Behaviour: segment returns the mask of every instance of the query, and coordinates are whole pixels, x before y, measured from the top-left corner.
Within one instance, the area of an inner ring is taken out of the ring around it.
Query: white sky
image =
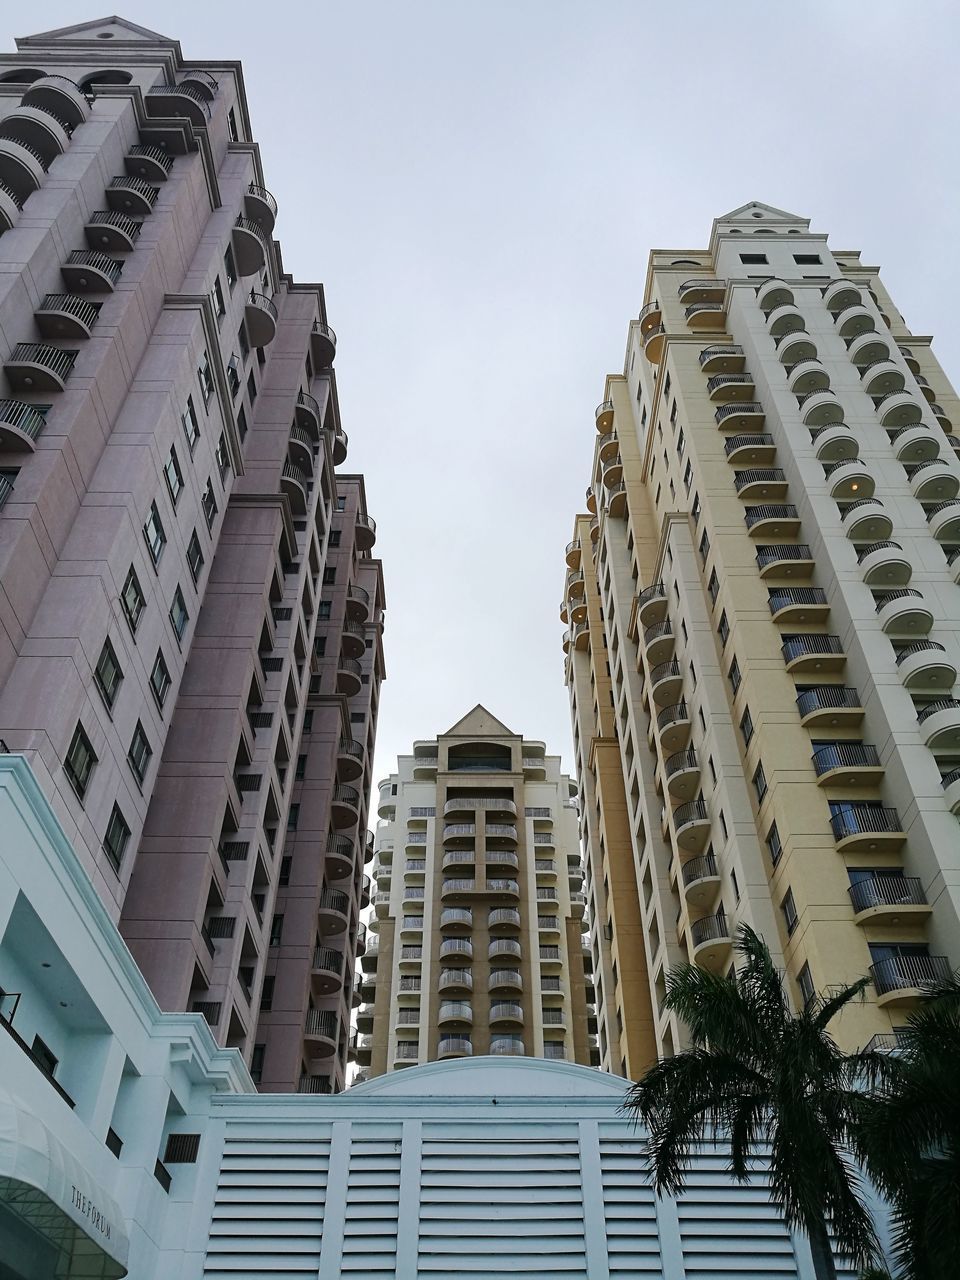
[[[711,219],[753,198],[810,217],[836,248],[862,248],[864,262],[882,265],[885,281],[914,332],[938,335],[934,350],[955,381],[960,363],[958,251],[958,48],[960,4],[947,0],[724,1],[412,0],[390,3],[125,0],[122,15],[180,41],[186,58],[240,58],[268,185],[280,202],[277,230],[286,266],[300,281],[322,280],[339,342],[336,366],[344,426],[351,438],[347,469],[364,472],[387,591],[386,659],[375,780],[418,738],[442,732],[479,700],[517,732],[541,738],[573,768],[558,616],[564,569],[562,554],[587,485],[604,374],[621,371],[628,320],[639,310],[649,248],[706,246]],[[0,41],[103,15],[72,0],[41,0],[4,11]]]

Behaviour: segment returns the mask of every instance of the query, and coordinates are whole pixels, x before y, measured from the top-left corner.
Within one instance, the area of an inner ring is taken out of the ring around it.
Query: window
[[[699,542],[699,552],[703,563],[705,564],[709,554],[710,548],[710,543],[708,535],[706,531],[704,531]]]
[[[218,512],[218,508],[212,482],[212,477],[208,477],[206,487],[202,496],[201,502],[208,529],[211,529],[215,518]]]
[[[674,398],[672,404],[669,417],[669,420],[672,426],[676,423],[677,415],[677,403],[676,398]],[[678,452],[683,448],[683,433],[681,428],[680,437],[678,441]]]
[[[712,569],[708,584],[708,591],[712,604],[715,605],[719,594],[719,580],[715,569]]]
[[[162,709],[171,683],[171,677],[161,649],[158,649],[154,664],[151,672],[150,681],[151,688],[159,708]]]
[[[363,712],[352,712],[350,715],[350,723],[364,723],[366,718],[365,713]]]
[[[688,494],[691,488],[693,475],[692,464],[688,458],[685,466],[683,476],[683,481]]]
[[[236,283],[238,278],[232,246],[228,246],[224,255],[224,264],[227,282],[231,289]]]
[[[237,415],[237,425],[239,438],[242,443],[247,433],[248,428],[246,416],[244,407],[241,405],[238,410]]]
[[[83,799],[94,767],[97,762],[97,757],[88,738],[80,724],[78,722],[64,762],[64,770],[79,798]]]
[[[762,762],[758,764],[753,776],[752,781],[756,792],[758,803],[762,803],[767,791],[767,784],[762,764]]]
[[[738,880],[735,869],[731,869],[731,881],[736,903],[739,904],[741,897]]]
[[[250,351],[249,343],[246,332],[245,323],[241,322],[237,334],[237,340],[241,355],[241,359],[245,363],[249,357]]]
[[[721,810],[719,814],[720,824],[724,840],[727,840],[729,835],[727,823],[725,817],[724,812]]]
[[[693,497],[691,508],[691,514],[696,525],[698,523],[701,513],[701,505],[698,493],[695,493]]]
[[[271,1010],[275,981],[275,977],[271,975],[264,977],[262,986],[260,1008],[266,1010]]]
[[[205,561],[196,529],[193,529],[187,549],[186,556],[194,585],[198,582],[199,576]]]
[[[143,527],[143,531],[152,562],[155,567],[159,564],[166,542],[166,538],[159,512],[156,503],[152,502],[149,515]]]
[[[338,548],[341,544],[341,533],[338,529],[330,532],[329,539],[329,548]]]
[[[250,1072],[251,1078],[255,1084],[261,1084],[265,1058],[265,1043],[256,1043],[253,1048],[251,1056],[250,1067]]]
[[[749,745],[754,733],[754,727],[751,715],[747,706],[740,721],[740,727],[744,740],[745,745]]]
[[[807,1008],[815,998],[815,989],[810,971],[809,964],[805,962],[798,975],[798,985],[803,1002],[804,1008]]]
[[[205,407],[209,404],[210,399],[214,393],[215,387],[210,365],[208,353],[204,352],[203,358],[198,368],[198,373]]]
[[[738,662],[736,657],[734,657],[729,668],[728,677],[735,695],[738,691],[742,681],[742,678]]]
[[[228,126],[230,138],[233,142],[237,142],[239,138],[236,119],[235,108],[231,107],[228,112]]]
[[[258,391],[255,374],[252,368],[247,379],[247,391],[251,407],[255,402],[257,397]]]
[[[175,591],[169,614],[170,620],[179,643],[182,638],[189,620],[189,615],[186,608],[185,601],[179,584]]]
[[[280,944],[282,936],[283,922],[283,914],[275,914],[272,919],[269,943],[272,947]]]
[[[139,619],[145,607],[145,600],[134,569],[132,565],[128,572],[121,595],[121,604],[125,615],[132,632],[136,632]]]
[[[38,1067],[49,1077],[53,1079],[58,1063],[58,1059],[39,1035],[36,1035],[31,1046],[31,1054]]]
[[[671,387],[671,376],[669,372],[667,372],[664,384],[663,393],[664,401],[669,396]]]
[[[103,842],[103,847],[114,870],[119,873],[123,857],[130,835],[130,830],[118,806],[114,804]]]
[[[722,610],[718,624],[718,631],[724,648],[728,641],[730,632],[729,624],[725,610]]]
[[[215,279],[212,295],[215,310],[218,320],[222,318],[226,312],[226,308],[221,283],[218,275]]]
[[[142,784],[146,776],[152,754],[152,749],[147,738],[141,722],[138,720],[127,757],[138,783]]]
[[[226,373],[228,384],[232,397],[235,398],[239,391],[240,387],[240,364],[237,354],[233,353],[228,362],[226,368]]]
[[[298,802],[290,805],[288,812],[287,825],[287,830],[296,830],[298,825],[299,820],[300,806]]]
[[[821,265],[821,257],[816,254],[793,254],[795,264],[802,265]]]
[[[339,496],[336,500],[336,510],[340,512],[345,511],[346,505],[346,500],[345,496]]]
[[[184,486],[183,478],[176,453],[175,446],[171,445],[169,456],[164,468],[164,473],[172,502],[175,508]]]
[[[332,602],[328,600],[320,600],[318,607],[318,621],[325,621],[330,620],[331,616]]]
[[[303,728],[303,733],[312,733],[314,712],[310,707],[304,711]]]
[[[336,582],[336,567],[326,567],[323,571],[322,581],[324,585],[330,585]]]
[[[215,451],[215,456],[221,481],[225,480],[226,474],[230,471],[231,467],[228,448],[225,433],[221,432]]]
[[[305,773],[307,758],[306,754],[299,754],[297,758],[295,773],[295,780],[303,780],[305,776]]]
[[[792,889],[788,888],[786,894],[781,903],[781,909],[786,925],[788,936],[792,936],[792,934],[795,930],[798,922],[798,916],[794,899]]]
[[[110,640],[106,639],[100,654],[94,673],[96,683],[108,709],[112,709],[123,675],[117,657]]]
[[[756,253],[744,253],[739,255],[741,263],[753,265],[756,264],[768,264],[768,259],[766,254]]]
[[[189,450],[192,454],[200,434],[199,423],[192,395],[187,398],[187,408],[182,417],[182,423]]]
[[[766,838],[766,842],[771,858],[773,866],[776,866],[782,855],[782,845],[776,822],[774,821],[771,825]]]

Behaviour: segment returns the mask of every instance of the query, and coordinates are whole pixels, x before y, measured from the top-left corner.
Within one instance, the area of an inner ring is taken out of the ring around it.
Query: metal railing
[[[795,700],[800,717],[804,717],[815,711],[841,708],[858,709],[862,706],[857,689],[839,686],[819,686],[802,691]]]
[[[768,594],[768,603],[771,613],[775,614],[792,605],[828,604],[828,600],[824,589],[817,587],[803,587],[799,588],[779,588],[770,590]]]
[[[892,550],[903,551],[902,545],[897,542],[890,540],[879,540],[857,549],[857,558],[859,563],[862,563],[865,558],[875,552],[882,550]]]
[[[772,483],[781,483],[786,482],[786,475],[782,468],[774,467],[772,468],[755,468],[736,471],[734,477],[735,488],[738,493],[745,488],[753,484]]]
[[[134,242],[138,239],[142,228],[142,223],[120,212],[112,211],[95,211],[87,221],[86,226],[110,226],[120,231]]]
[[[742,346],[735,344],[721,345],[717,344],[706,348],[701,351],[699,357],[699,364],[702,367],[712,359],[725,356],[739,356],[744,354],[744,350]]]
[[[64,265],[74,267],[78,266],[95,270],[106,277],[112,284],[116,284],[121,275],[123,264],[105,254],[88,250],[72,250],[69,255]]]
[[[490,1047],[490,1053],[494,1056],[523,1056],[525,1052],[524,1042],[520,1038],[510,1037],[499,1037],[491,1040]]]
[[[306,1035],[317,1035],[335,1041],[337,1037],[337,1016],[336,1011],[331,1010],[309,1009],[305,1018],[304,1029]]]
[[[252,289],[247,300],[247,304],[265,312],[269,314],[276,323],[278,320],[278,312],[276,307],[272,301],[264,295]]]
[[[875,597],[875,612],[880,613],[886,605],[893,601],[906,598],[923,599],[922,592],[914,588],[900,588],[880,592]]]
[[[684,864],[682,871],[683,885],[688,886],[696,881],[719,876],[717,862],[714,854],[709,853]]]
[[[78,354],[77,351],[61,349],[39,344],[19,342],[15,346],[7,360],[6,364],[27,363],[39,365],[47,369],[59,379],[65,381],[71,373]]]
[[[131,157],[147,159],[153,162],[167,174],[171,171],[173,164],[173,157],[159,147],[142,144],[134,144],[128,149],[126,154]]]
[[[674,828],[678,830],[683,826],[696,822],[709,822],[710,818],[706,804],[703,800],[696,800],[679,806],[673,813]]]
[[[820,654],[832,654],[841,655],[845,652],[843,643],[837,635],[810,634],[791,637],[782,644],[781,650],[784,661],[788,663],[804,656]]]
[[[730,940],[730,932],[725,913],[720,912],[692,922],[690,926],[691,939],[695,947],[709,941]]]
[[[689,320],[693,316],[699,313],[708,312],[715,312],[723,314],[725,311],[725,307],[722,301],[715,301],[711,302],[698,302],[687,305],[684,309],[685,318]]]
[[[472,926],[473,918],[472,910],[468,908],[446,908],[441,911],[440,921],[441,927],[455,925]]]
[[[240,215],[235,219],[234,226],[235,230],[239,229],[256,236],[256,237],[265,248],[268,234],[260,222],[253,218]]]
[[[848,891],[854,911],[858,913],[867,910],[883,906],[926,905],[927,901],[920,878],[874,872],[867,878],[859,879],[851,885]]]
[[[665,679],[672,677],[678,677],[682,675],[679,663],[676,659],[671,659],[658,664],[651,670],[650,679],[651,685],[655,685]]]
[[[759,547],[756,556],[756,562],[761,569],[779,560],[806,560],[813,561],[814,558],[809,544],[772,544]]]
[[[359,791],[352,786],[341,784],[334,788],[332,799],[336,803],[349,805],[355,808],[359,809],[361,799]]]
[[[315,947],[311,964],[314,970],[324,970],[341,976],[343,971],[344,956],[343,952],[324,947]]]
[[[519,927],[521,920],[519,911],[513,908],[497,908],[489,912],[488,923],[490,927],[508,924]]]
[[[320,896],[319,906],[321,910],[335,911],[345,916],[349,916],[349,896],[344,892],[340,890],[323,889]]]
[[[733,453],[741,448],[775,446],[774,437],[769,433],[753,433],[751,434],[740,434],[728,437],[724,443],[724,452],[728,457]]]
[[[448,1001],[440,1003],[438,1014],[438,1022],[451,1020],[473,1022],[472,1006],[465,1002]]]
[[[917,717],[918,724],[922,724],[932,716],[940,712],[950,710],[960,710],[960,700],[954,698],[946,697],[931,701],[918,710]]]
[[[750,529],[761,523],[769,520],[792,519],[799,519],[798,508],[793,504],[764,504],[745,508],[744,519],[746,527]]]
[[[852,836],[863,834],[901,833],[902,827],[897,809],[871,804],[848,805],[831,816],[831,828],[835,839],[839,840]]]
[[[441,971],[438,980],[438,991],[453,987],[473,990],[473,976],[469,970],[457,969],[446,969]]]
[[[472,960],[473,954],[473,945],[469,939],[456,939],[447,939],[441,942],[439,952],[440,959],[450,956],[461,956]]]
[[[946,652],[944,645],[938,642],[929,640],[921,640],[912,642],[896,652],[895,661],[898,666],[908,657],[921,652]]]
[[[158,188],[151,183],[141,178],[130,175],[118,175],[111,179],[108,185],[108,190],[121,190],[134,192],[152,209],[158,197]]]
[[[754,379],[752,375],[745,373],[736,373],[732,374],[717,374],[709,377],[707,383],[708,394],[726,385],[754,385]]]
[[[441,1037],[438,1044],[438,1056],[471,1056],[473,1049],[471,1039],[464,1037]]]
[[[1,399],[0,404],[0,423],[14,427],[33,440],[37,439],[46,425],[46,416],[33,406],[24,402],[12,399]]]
[[[34,147],[18,138],[2,138],[0,140],[12,143],[26,152],[40,165],[44,172],[48,170],[50,161]]]
[[[522,954],[522,948],[520,943],[513,939],[495,939],[488,944],[488,960],[508,956],[519,959]]]
[[[520,972],[509,970],[492,970],[489,976],[489,990],[493,990],[505,987],[517,989],[522,988],[522,978]]]
[[[251,182],[248,187],[247,193],[267,204],[271,210],[275,219],[278,214],[278,206],[275,198],[270,191],[263,187]]]
[[[763,415],[765,411],[761,403],[743,401],[718,406],[715,411],[715,421],[719,424],[732,415]]]
[[[812,756],[815,772],[819,776],[836,769],[849,768],[878,768],[882,766],[878,753],[874,745],[858,743],[834,743],[817,749]]]
[[[665,775],[669,778],[682,771],[700,769],[696,750],[692,748],[687,750],[675,753],[668,757],[664,765]]]
[[[147,97],[167,97],[173,95],[185,97],[201,108],[205,117],[209,120],[211,116],[211,111],[209,103],[205,96],[198,90],[187,84],[180,82],[162,82],[147,91]]]
[[[950,961],[944,956],[898,955],[873,963],[869,969],[878,995],[888,994],[898,990],[921,989],[934,986],[949,979],[951,975]]]
[[[666,707],[657,714],[657,727],[662,730],[671,724],[691,718],[686,702],[681,700],[676,703]]]

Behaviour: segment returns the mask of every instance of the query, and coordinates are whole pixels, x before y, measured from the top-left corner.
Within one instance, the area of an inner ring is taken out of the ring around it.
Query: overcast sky
[[[753,198],[806,216],[840,248],[862,248],[864,262],[882,265],[885,282],[914,332],[936,334],[935,351],[955,383],[960,369],[958,250],[958,48],[960,5],[954,0],[829,0],[642,3],[638,0],[448,0],[375,3],[125,0],[122,15],[181,41],[186,58],[241,58],[267,184],[279,200],[278,236],[287,270],[302,281],[322,280],[339,341],[336,368],[351,469],[364,472],[387,586],[386,663],[375,778],[385,775],[413,740],[441,733],[479,700],[508,724],[573,761],[558,612],[573,516],[583,505],[605,373],[621,371],[628,323],[640,306],[648,251],[653,247],[703,247],[713,218]],[[95,5],[40,0],[5,11],[4,39],[104,15]]]

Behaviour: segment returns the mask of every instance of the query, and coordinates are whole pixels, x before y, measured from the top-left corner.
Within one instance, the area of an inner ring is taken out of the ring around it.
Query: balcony
[[[89,338],[99,315],[99,305],[91,303],[81,296],[61,293],[48,293],[43,299],[35,313],[36,324],[44,338],[55,340],[80,339]]]
[[[716,423],[725,430],[730,429],[738,432],[751,431],[763,426],[765,415],[762,404],[756,402],[744,401],[719,405],[716,409],[714,415]]]
[[[298,393],[295,409],[295,421],[298,426],[307,430],[311,435],[315,443],[319,443],[322,421],[322,417],[319,405],[316,398],[300,389]]]
[[[253,347],[263,348],[270,344],[276,336],[278,321],[278,313],[273,301],[252,289],[245,302],[244,312],[249,340]]]
[[[440,1060],[444,1059],[471,1056],[473,1051],[471,1039],[464,1037],[441,1037],[438,1044],[437,1055]]]
[[[897,810],[876,804],[850,804],[835,812],[831,818],[832,832],[839,852],[863,853],[894,852],[900,849],[906,839]]]
[[[8,187],[4,182],[0,179],[0,234],[13,228],[19,219],[22,209],[22,202],[15,192]]]
[[[333,364],[336,356],[337,342],[336,334],[332,327],[322,320],[315,320],[311,332],[311,350],[318,368],[328,368]]]
[[[877,996],[877,1003],[880,1007],[916,1004],[928,994],[931,988],[950,979],[952,970],[948,958],[943,956],[915,955],[904,954],[877,961],[869,967]]]
[[[915,465],[938,458],[941,446],[935,435],[925,423],[919,422],[908,426],[897,428],[889,436],[897,460],[905,465]]]
[[[942,405],[932,401],[930,403],[930,409],[936,419],[943,430],[948,433],[952,432],[952,422]]]
[[[960,750],[960,700],[948,696],[931,702],[922,707],[918,713],[918,724],[922,736],[930,751],[955,754]]]
[[[896,655],[897,667],[904,687],[912,692],[933,693],[951,689],[956,681],[958,672],[956,663],[948,657],[942,644],[929,640],[920,640],[899,649]]]
[[[461,965],[473,961],[473,945],[469,939],[461,938],[449,938],[441,941],[439,952],[440,960],[452,959]]]
[[[841,519],[841,525],[848,539],[855,544],[866,544],[889,540],[894,523],[879,499],[871,497],[859,499],[850,503],[843,512]]]
[[[708,968],[717,968],[728,957],[732,949],[732,940],[725,913],[721,912],[690,922],[690,935],[693,948],[693,962]]]
[[[359,659],[365,651],[366,632],[364,625],[346,620],[342,630],[341,641],[344,651],[349,653],[349,655]]]
[[[743,347],[736,344],[716,344],[705,348],[700,352],[699,359],[700,368],[706,374],[711,375],[719,373],[726,374],[743,372],[745,360]]]
[[[337,692],[350,697],[359,692],[362,685],[362,668],[360,663],[354,659],[340,656],[337,663]]]
[[[445,968],[439,973],[437,988],[439,992],[473,992],[473,976],[469,969]]]
[[[61,275],[68,291],[85,293],[113,292],[122,272],[122,264],[107,255],[94,251],[73,250],[69,255],[66,261],[61,267]]]
[[[817,358],[818,354],[817,348],[810,336],[801,328],[787,331],[774,340],[777,355],[783,367],[791,367],[804,360]]]
[[[476,880],[472,878],[451,878],[443,881],[441,888],[441,896],[443,900],[455,899],[465,896],[473,896],[476,892]]]
[[[776,456],[776,447],[773,436],[768,433],[735,434],[724,441],[724,451],[728,462],[737,465],[749,464],[755,468],[763,467],[773,462]]]
[[[773,467],[769,468],[755,468],[734,471],[734,485],[738,496],[745,500],[763,500],[767,502],[784,498],[787,493],[788,485],[784,471],[780,468]]]
[[[899,543],[888,539],[864,545],[858,548],[857,554],[864,582],[870,587],[901,586],[909,582],[912,575],[912,566]]]
[[[890,392],[876,400],[876,408],[882,425],[887,430],[920,422],[922,415],[921,404],[909,391]]]
[[[525,1049],[523,1040],[517,1037],[499,1037],[491,1039],[490,1045],[490,1054],[494,1056],[524,1056]]]
[[[341,834],[331,833],[327,838],[325,854],[325,868],[327,876],[331,879],[340,880],[352,875],[356,865],[356,847],[353,838]]]
[[[759,283],[755,289],[758,305],[766,318],[776,309],[785,305],[791,305],[796,301],[792,290],[784,281],[777,278],[770,278]]]
[[[581,544],[579,539],[575,539],[568,543],[565,549],[565,560],[568,567],[575,570],[581,566]]]
[[[868,395],[875,397],[895,391],[902,391],[905,386],[905,375],[899,366],[888,358],[880,358],[861,366],[860,373],[863,387]]]
[[[522,1025],[524,1020],[523,1009],[520,1004],[511,1002],[500,1002],[492,1005],[490,1009],[489,1020],[490,1025]]]
[[[305,514],[308,506],[308,496],[310,488],[310,477],[301,467],[291,461],[286,461],[283,466],[280,479],[281,490],[288,498],[295,516],[301,516]]]
[[[950,499],[939,503],[926,511],[928,526],[932,535],[940,542],[954,544],[960,543],[960,499]]]
[[[781,339],[789,334],[805,331],[805,322],[801,313],[792,303],[785,303],[769,311],[766,317],[769,332],[774,339]]]
[[[824,468],[824,473],[827,480],[830,496],[839,504],[873,497],[875,489],[875,482],[866,465],[859,459],[830,462]]]
[[[472,930],[473,918],[472,910],[468,908],[451,907],[442,909],[440,917],[440,927],[442,931],[450,933],[462,933]]]
[[[508,969],[494,969],[490,971],[489,982],[489,988],[490,992],[506,990],[521,991],[523,984],[521,974],[517,971]]]
[[[795,588],[773,588],[768,591],[768,604],[773,620],[777,622],[789,622],[802,624],[821,623],[829,616],[830,607],[825,591],[818,587],[797,587]]]
[[[195,85],[185,82],[159,83],[147,91],[145,97],[147,114],[153,117],[174,116],[188,119],[195,127],[206,128],[210,120],[211,112],[207,93]]]
[[[46,169],[42,156],[28,145],[10,138],[0,138],[0,179],[19,211],[28,198],[42,186]]]
[[[843,276],[832,281],[821,290],[825,304],[834,316],[846,309],[861,302],[862,295],[858,286]]]
[[[623,467],[621,456],[617,452],[615,455],[601,462],[602,482],[608,492],[614,490],[619,484],[622,478]]]
[[[688,740],[691,727],[691,715],[687,704],[683,700],[666,707],[657,714],[656,723],[662,750],[671,753],[680,749]]]
[[[173,165],[173,156],[159,147],[140,144],[134,144],[127,149],[124,162],[125,170],[129,176],[139,178],[148,182],[165,182]]]
[[[140,235],[142,223],[124,213],[111,211],[100,211],[92,214],[85,224],[84,230],[87,243],[91,249],[111,253],[117,252],[126,253],[132,252]]]
[[[829,422],[828,426],[819,426],[809,433],[818,462],[828,463],[837,462],[849,462],[860,456],[860,443],[845,422]]]
[[[737,401],[750,400],[755,393],[755,384],[752,375],[744,372],[734,374],[716,374],[710,377],[707,382],[707,388],[709,399],[715,403],[728,403]]]
[[[44,429],[46,422],[45,414],[41,412],[32,405],[22,401],[13,399],[1,399],[0,404],[0,449],[20,450],[32,452],[35,448],[35,443]]]
[[[760,572],[760,577],[813,577],[815,563],[812,551],[807,543],[788,543],[756,548],[756,566]]]
[[[705,301],[692,303],[684,307],[684,317],[689,328],[698,332],[708,330],[723,330],[726,326],[726,312],[724,303],[720,301]]]
[[[789,390],[798,398],[807,396],[813,393],[828,391],[830,387],[830,379],[824,366],[818,358],[810,358],[796,363],[785,368]]]
[[[345,828],[353,826],[358,820],[361,803],[360,793],[355,787],[348,785],[338,785],[334,788],[331,804],[331,820],[336,828]]]
[[[518,832],[516,826],[509,824],[488,822],[486,826],[486,834],[488,841],[507,841],[511,846],[516,847],[518,840]],[[488,850],[488,857],[492,856],[492,852]]]
[[[58,157],[64,154],[69,145],[72,126],[55,115],[37,107],[22,104],[14,107],[0,122],[0,133],[4,139],[20,143],[34,152],[40,158],[44,171]]]
[[[941,785],[943,789],[945,802],[952,813],[960,815],[960,768],[954,768],[943,775],[941,779]]]
[[[601,433],[609,432],[613,424],[614,414],[614,407],[613,402],[608,399],[598,405],[595,411],[595,422],[597,431]]]
[[[331,948],[319,946],[314,949],[311,966],[311,980],[316,995],[331,995],[338,991],[343,984],[344,953]]]
[[[825,685],[803,690],[795,700],[803,727],[850,728],[862,722],[864,712],[857,689],[834,685]]]
[[[677,845],[683,852],[700,854],[708,843],[711,827],[711,822],[705,802],[700,799],[680,806],[673,812],[673,822]]]
[[[304,1039],[308,1044],[308,1052],[320,1057],[329,1056],[337,1051],[338,1021],[336,1012],[331,1010],[308,1009],[304,1026]]]
[[[682,282],[678,287],[677,291],[680,302],[685,305],[700,302],[723,302],[726,292],[727,280],[718,278],[693,278]]]
[[[907,467],[912,494],[922,503],[937,503],[956,497],[960,489],[960,475],[949,464],[946,459],[938,458]]]
[[[443,1026],[466,1027],[471,1026],[473,1022],[472,1006],[467,1002],[440,1002],[438,1013],[438,1025]]]
[[[846,661],[846,656],[842,641],[836,635],[808,634],[794,636],[785,640],[781,647],[783,657],[787,671],[792,674],[819,673],[833,671],[842,671]]]
[[[338,743],[337,760],[338,777],[348,781],[362,777],[366,761],[366,750],[364,744],[351,739],[341,738]]]
[[[892,636],[910,637],[927,635],[933,626],[933,613],[926,605],[921,592],[913,588],[898,588],[875,595],[875,607],[878,620],[885,634]]]
[[[34,393],[62,392],[73,368],[78,352],[38,344],[18,342],[5,362],[4,367],[8,381],[13,390]]]
[[[871,331],[857,337],[848,344],[848,354],[851,361],[860,371],[864,370],[876,362],[889,360],[891,352],[891,344],[886,337]]]
[[[714,902],[721,885],[721,879],[716,859],[713,853],[692,859],[682,866],[682,879],[685,899],[689,905],[702,910]]]
[[[448,823],[443,827],[442,838],[444,844],[468,840],[472,842],[476,835],[476,825],[472,823],[459,823]]]
[[[251,182],[244,196],[244,205],[246,214],[261,225],[267,235],[272,235],[274,229],[278,211],[277,203],[274,197],[266,188]]]
[[[686,800],[698,790],[701,773],[696,751],[692,748],[674,754],[665,761],[664,768],[669,793],[676,799]]]
[[[28,85],[22,97],[22,105],[40,109],[66,124],[67,128],[71,131],[85,121],[90,114],[86,98],[75,82],[64,76],[52,74],[39,77]]]
[[[645,629],[643,635],[643,645],[648,663],[655,665],[664,661],[673,653],[675,640],[669,619],[655,623]]]
[[[347,433],[338,426],[332,436],[332,445],[331,443],[333,461],[335,466],[339,466],[345,461],[348,451],[348,438]]]
[[[658,704],[663,705],[679,701],[683,685],[683,675],[679,664],[676,658],[659,664],[650,671],[650,688],[652,696]]]
[[[885,873],[882,869],[852,883],[848,891],[854,912],[855,924],[873,923],[893,926],[919,923],[931,914],[931,908],[928,904],[919,878],[907,877],[898,872]]]
[[[242,278],[261,274],[266,264],[268,234],[260,223],[254,219],[240,215],[237,219],[232,230],[232,244],[237,271]]]
[[[657,582],[643,589],[637,597],[637,620],[640,625],[646,626],[664,619],[667,612],[667,595],[663,582]]]
[[[832,390],[819,390],[797,396],[798,408],[804,424],[810,428],[843,422],[843,410],[839,400]]]
[[[864,306],[857,302],[834,313],[834,318],[839,334],[849,344],[853,339],[866,333],[872,333],[876,331],[876,322],[871,312]]]
[[[342,891],[324,888],[321,893],[318,908],[318,926],[321,933],[326,934],[334,934],[342,932],[346,929],[350,910],[350,902],[348,894]]]
[[[820,748],[811,756],[819,785],[842,786],[877,786],[882,781],[884,770],[875,747],[869,744],[837,742]]]
[[[522,955],[522,948],[520,943],[512,938],[501,937],[493,940],[488,944],[488,959],[492,961],[506,957],[519,960]]]
[[[744,513],[744,523],[751,537],[792,537],[798,535],[801,525],[799,514],[795,504],[772,503],[746,507]]]
[[[364,552],[370,552],[376,540],[376,523],[374,519],[365,513],[358,511],[355,517],[355,538],[358,548]]]
[[[494,908],[489,911],[488,926],[491,934],[503,932],[509,933],[519,931],[521,926],[520,912],[515,908]]]

